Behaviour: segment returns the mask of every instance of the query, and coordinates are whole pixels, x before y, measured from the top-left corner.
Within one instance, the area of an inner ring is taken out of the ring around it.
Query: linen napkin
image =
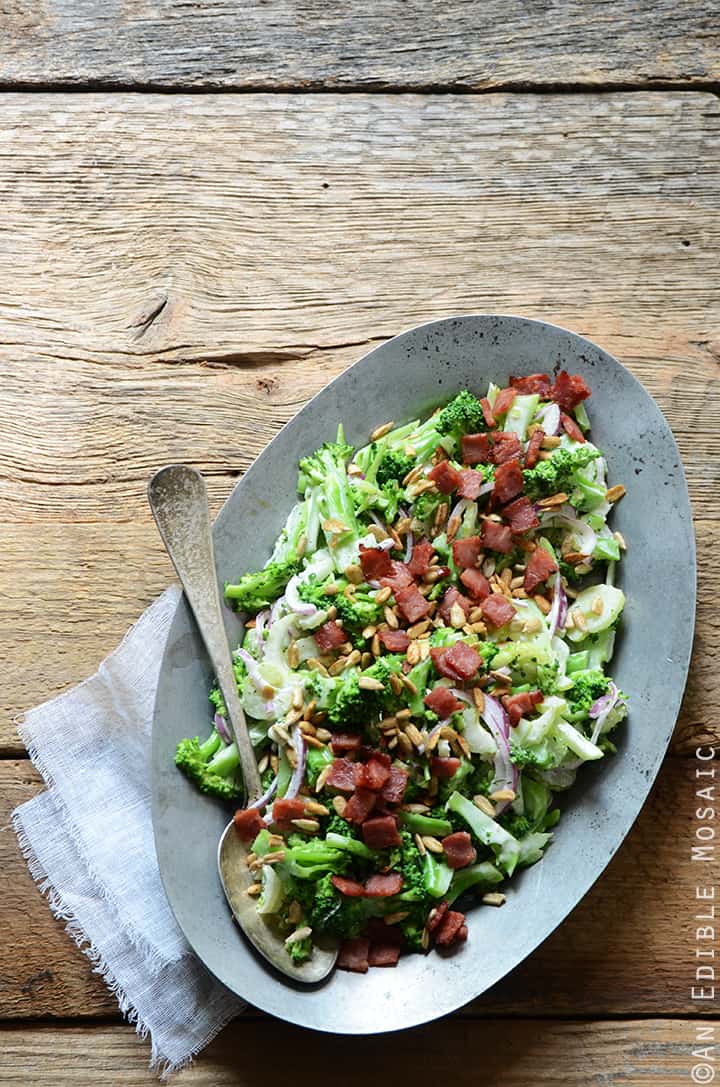
[[[66,931],[89,958],[140,1035],[151,1039],[151,1067],[163,1077],[187,1064],[244,1006],[209,974],[188,946],[172,915],[161,884],[151,824],[150,742],[154,700],[164,646],[180,592],[175,586],[167,590],[144,614],[93,676],[75,688],[28,712],[17,728],[32,760],[48,788],[13,811],[12,822],[33,878],[48,899],[52,913],[67,922]]]

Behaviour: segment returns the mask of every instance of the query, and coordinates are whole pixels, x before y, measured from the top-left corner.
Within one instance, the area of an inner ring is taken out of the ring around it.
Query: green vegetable
[[[444,407],[437,417],[436,426],[440,434],[451,436],[458,443],[463,435],[488,430],[480,402],[474,395],[467,390],[463,390]]]
[[[576,624],[566,632],[566,638],[573,642],[581,641],[589,634],[596,634],[613,625],[619,617],[624,607],[625,597],[622,591],[616,587],[604,584],[589,587],[580,592],[573,604],[573,612],[579,611],[583,613],[585,620],[585,629],[582,629]],[[600,601],[601,608],[596,611],[596,601]]]
[[[562,492],[570,493],[575,485],[574,475],[591,461],[600,456],[600,451],[589,442],[572,448],[561,446],[554,450],[550,459],[539,462],[535,468],[524,470],[525,493],[531,498],[538,499]]]
[[[244,793],[241,776],[238,772],[239,758],[235,744],[225,746],[215,729],[202,744],[198,737],[181,740],[176,749],[175,762],[178,767],[196,786],[201,792],[227,800],[243,797]]]
[[[472,887],[488,888],[503,881],[504,876],[492,863],[485,861],[458,870],[453,877],[449,890],[446,896],[449,905],[453,904],[458,897]]]
[[[452,825],[448,820],[430,817],[422,814],[404,811],[400,811],[400,817],[402,822],[411,832],[423,835],[442,836],[446,836],[452,833]]]
[[[443,898],[447,892],[453,877],[453,870],[443,861],[437,859],[431,852],[426,852],[423,861],[425,878],[424,885],[427,892],[432,898]]]
[[[236,605],[239,610],[255,613],[271,605],[284,591],[290,578],[301,570],[301,560],[293,558],[282,561],[272,561],[261,570],[244,574],[237,583],[225,585],[225,598]]]
[[[517,395],[508,411],[503,429],[507,432],[512,432],[517,434],[521,441],[526,441],[528,428],[537,410],[540,395],[534,394],[528,395]]]
[[[315,453],[301,460],[298,487],[299,492],[315,495],[321,515],[321,526],[331,555],[340,573],[357,560],[359,533],[355,513],[355,504],[346,470],[346,462],[353,449],[345,443],[343,429],[339,425],[336,442],[326,443]]]
[[[381,487],[391,481],[401,483],[404,478],[415,466],[416,462],[414,457],[409,456],[403,452],[391,449],[384,453],[377,468],[376,477],[377,484]]]
[[[491,848],[496,857],[498,865],[508,876],[512,875],[519,858],[519,848],[517,840],[497,822],[474,805],[472,801],[455,791],[447,801],[447,808],[461,816],[478,840]]]

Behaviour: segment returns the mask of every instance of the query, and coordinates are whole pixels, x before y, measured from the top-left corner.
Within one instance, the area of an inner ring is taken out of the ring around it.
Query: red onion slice
[[[625,696],[621,694],[615,684],[611,680],[607,693],[599,699],[594,702],[589,711],[589,716],[595,720],[593,731],[591,738],[591,742],[596,744],[609,714],[614,709],[618,702],[625,702]]]
[[[285,600],[290,610],[298,615],[309,616],[313,615],[317,612],[317,608],[311,603],[303,601],[300,597],[298,592],[299,576],[295,575],[289,581],[286,588],[285,596]]]
[[[558,570],[555,576],[552,606],[549,615],[549,632],[551,639],[558,630],[563,630],[567,614],[568,608],[567,597],[562,585],[561,575]]]
[[[228,744],[232,743],[232,738],[227,726],[225,718],[217,712],[214,717],[214,725],[217,731],[224,743]]]
[[[293,744],[297,757],[297,761],[286,793],[284,798],[291,799],[296,797],[304,781],[307,753],[307,746],[302,731],[298,725],[292,731]]]
[[[574,517],[563,516],[554,512],[542,519],[543,527],[549,527],[558,526],[567,528],[576,544],[576,550],[586,556],[591,556],[597,543],[597,536],[594,530],[586,523]]]
[[[560,430],[561,422],[560,407],[555,403],[549,403],[537,413],[537,418],[542,428],[546,435],[551,436],[557,435]]]
[[[260,673],[258,663],[252,655],[248,651],[243,648],[238,648],[236,652],[237,656],[245,663],[247,669],[248,675],[259,694],[264,695],[272,691],[272,685],[265,680]]]
[[[461,498],[452,509],[448,519],[448,523],[452,522],[454,518],[462,518],[469,507],[473,505],[473,501],[466,498]]]
[[[277,790],[278,782],[277,774],[276,776],[264,794],[259,798],[248,806],[248,808],[253,809],[257,808],[260,809],[264,808],[274,796]]]
[[[410,562],[412,555],[414,547],[414,537],[413,533],[409,531],[407,534],[406,543],[406,548],[405,555],[403,560],[406,564]]]
[[[501,703],[485,693],[484,700],[484,707],[481,716],[495,738],[498,750],[495,760],[495,777],[492,787],[493,792],[502,789],[511,789],[517,793],[518,772],[511,760],[509,739],[510,729],[509,717]],[[496,813],[501,814],[509,805],[511,801],[501,801],[496,806]]]

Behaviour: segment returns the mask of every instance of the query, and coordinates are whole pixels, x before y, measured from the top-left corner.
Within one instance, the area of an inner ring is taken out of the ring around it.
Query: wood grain
[[[380,0],[360,10],[347,4],[328,5],[319,0],[282,0],[270,6],[255,0],[240,6],[230,0],[217,0],[211,5],[189,5],[179,0],[114,5],[48,0],[40,6],[10,0],[0,11],[0,32],[6,45],[0,64],[0,79],[7,85],[50,85],[94,83],[164,87],[285,88],[463,88],[636,85],[707,83],[720,77],[717,3],[615,0],[601,4],[528,2],[495,0],[478,3],[449,0],[439,8],[431,2]]]
[[[557,1087],[558,1083],[588,1087],[648,1087],[684,1087],[689,1081],[697,1023],[683,1020],[657,1020],[542,1022],[514,1018],[485,1022],[450,1020],[405,1032],[359,1039],[322,1035],[276,1022],[236,1020],[191,1066],[172,1080],[180,1087],[255,1087],[260,1083],[275,1087],[287,1082],[289,1058],[292,1062],[292,1083],[300,1087],[366,1087],[370,1073],[377,1087],[390,1087],[400,1083],[445,1083],[451,1066],[453,1083],[461,1087]],[[148,1048],[135,1037],[131,1027],[98,1026],[44,1027],[17,1026],[4,1030],[0,1085],[50,1087],[94,1087],[105,1080],[115,1087],[155,1087],[158,1078],[148,1070]]]
[[[665,763],[651,797],[628,838],[602,877],[570,917],[531,957],[491,991],[468,1007],[463,1014],[476,1016],[503,1015],[559,1016],[712,1014],[713,1007],[699,1007],[689,999],[689,982],[694,960],[694,896],[696,883],[712,876],[689,858],[695,806],[694,762],[672,758]],[[117,1010],[87,961],[52,918],[46,904],[32,884],[12,831],[0,835],[0,864],[6,888],[0,904],[0,1018],[104,1016]],[[41,782],[26,760],[0,762],[0,826],[7,824],[12,807],[35,794]],[[667,826],[670,813],[673,833],[659,833],[657,828]]]

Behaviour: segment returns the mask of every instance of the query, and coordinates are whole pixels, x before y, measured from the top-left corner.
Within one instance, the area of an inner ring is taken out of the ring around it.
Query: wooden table
[[[695,658],[672,749],[638,824],[597,885],[551,939],[499,986],[451,1019],[401,1035],[342,1043],[250,1014],[239,1020],[176,1082],[199,1085],[340,1084],[439,1082],[449,1066],[458,1085],[649,1084],[664,1087],[689,1083],[698,1027],[717,1014],[717,1004],[690,999],[696,960],[695,888],[718,872],[689,858],[696,817],[694,748],[718,737],[720,702],[717,529],[720,518],[720,337],[717,283],[720,246],[719,3],[613,0],[599,4],[521,2],[371,3],[366,10],[308,0],[188,5],[181,1],[15,5],[1,6],[0,219],[0,595],[6,644],[0,727],[0,821],[42,786],[16,737],[12,717],[88,675],[172,575],[146,508],[145,483],[153,468],[178,458],[203,469],[216,506],[261,448],[310,396],[374,344],[421,320],[461,312],[517,312],[564,324],[600,342],[634,372],[657,399],[680,442],[694,505],[701,575]],[[146,1085],[148,1052],[32,885],[11,831],[1,834],[0,1084]]]

